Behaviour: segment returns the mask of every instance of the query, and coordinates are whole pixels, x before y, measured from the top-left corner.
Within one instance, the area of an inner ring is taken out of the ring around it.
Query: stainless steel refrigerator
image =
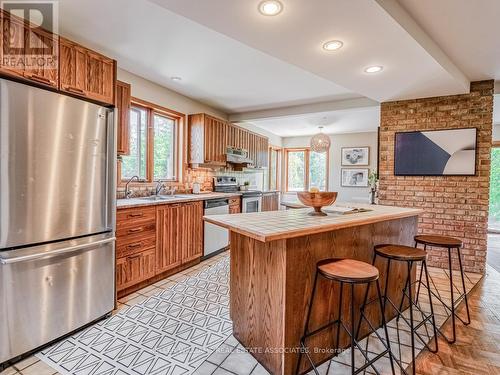
[[[115,128],[112,110],[81,100],[0,78],[0,364],[33,350],[75,330],[109,313],[114,308],[115,288],[114,266],[115,248]]]

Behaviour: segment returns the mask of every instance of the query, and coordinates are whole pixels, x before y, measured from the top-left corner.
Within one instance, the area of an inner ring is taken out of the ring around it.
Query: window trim
[[[281,183],[280,185],[281,179],[280,180],[281,174],[281,169],[282,161],[283,149],[284,148],[271,145],[269,147],[269,152],[268,156],[269,164],[268,183],[269,189],[271,186],[271,156],[273,151],[277,151],[276,166],[275,164],[276,172],[276,179],[275,183],[276,189],[277,191],[281,191]]]
[[[309,147],[299,147],[295,148],[283,148],[285,155],[284,161],[285,175],[285,179],[284,192],[297,192],[289,190],[288,172],[288,168],[289,152],[297,152],[301,151],[305,153],[304,161],[305,165],[304,190],[302,191],[308,191],[310,187],[309,185],[310,163],[310,153],[311,151]],[[330,154],[328,150],[326,153],[326,180],[325,191],[329,191],[329,180]]]
[[[132,96],[131,101],[131,108],[135,107],[143,109],[147,111],[147,131],[146,154],[146,179],[138,182],[133,181],[132,186],[136,186],[155,185],[154,174],[154,117],[155,114],[171,119],[175,122],[174,129],[174,149],[173,153],[174,161],[174,178],[170,179],[162,179],[158,181],[173,183],[180,183],[180,171],[186,164],[184,159],[181,167],[179,164],[179,153],[181,149],[180,140],[180,133],[182,128],[185,135],[185,115],[181,113],[149,102]],[[125,186],[127,179],[123,179],[120,162],[119,175],[119,186]],[[183,154],[185,160],[185,151]]]

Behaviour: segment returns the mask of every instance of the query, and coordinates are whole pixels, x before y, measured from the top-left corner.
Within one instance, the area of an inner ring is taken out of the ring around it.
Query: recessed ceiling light
[[[183,79],[180,77],[176,76],[172,76],[171,79],[173,81],[180,81]]]
[[[260,3],[258,8],[261,14],[268,16],[274,16],[279,14],[283,10],[283,6],[281,2],[277,0],[267,0]]]
[[[323,45],[323,49],[327,51],[334,51],[339,49],[343,46],[343,42],[339,40],[330,40],[332,41],[325,42]]]
[[[377,73],[383,70],[383,67],[381,66],[369,66],[371,67],[367,67],[364,71],[367,73]]]

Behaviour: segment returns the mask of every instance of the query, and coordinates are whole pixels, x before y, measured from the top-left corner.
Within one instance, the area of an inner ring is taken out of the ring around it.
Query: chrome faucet
[[[166,187],[162,181],[156,181],[155,195],[158,196],[162,191],[166,189]]]
[[[140,181],[139,177],[135,175],[136,176],[132,176],[127,182],[125,186],[125,198],[128,199],[130,198],[133,193],[129,188],[129,184],[135,179],[139,182]]]

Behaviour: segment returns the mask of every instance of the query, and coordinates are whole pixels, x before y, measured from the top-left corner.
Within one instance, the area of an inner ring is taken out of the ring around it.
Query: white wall
[[[118,69],[117,76],[118,80],[131,84],[132,96],[185,114],[206,113],[224,119],[228,118],[227,114],[190,98],[134,74],[122,69]]]
[[[329,191],[335,191],[339,193],[337,200],[345,202],[351,201],[354,202],[368,202],[369,188],[362,188],[358,187],[354,188],[344,187],[341,186],[341,168],[349,168],[341,166],[341,147],[347,147],[370,146],[370,164],[367,168],[375,171],[377,167],[378,154],[377,151],[377,132],[366,132],[364,133],[356,133],[336,134],[330,136],[331,142],[331,147],[329,153],[330,166],[329,175]],[[310,145],[310,137],[288,137],[283,139],[283,148],[306,147]]]
[[[493,141],[500,141],[500,124],[494,124],[493,127]]]

